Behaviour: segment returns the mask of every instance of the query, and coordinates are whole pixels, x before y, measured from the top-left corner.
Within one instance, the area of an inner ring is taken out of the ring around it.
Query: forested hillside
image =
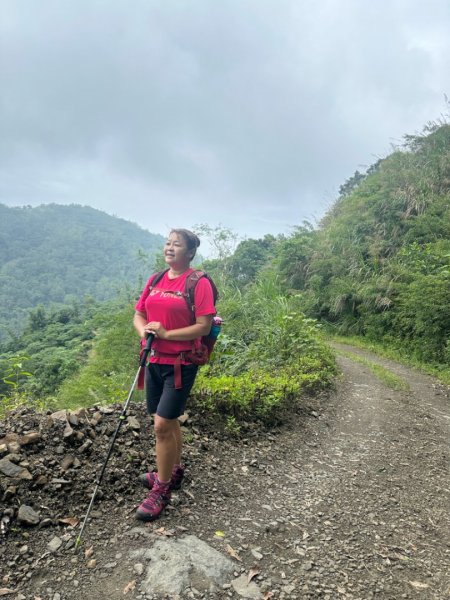
[[[317,229],[307,224],[297,227],[292,235],[243,240],[230,252],[235,233],[203,226],[203,236],[215,235],[214,245],[221,245],[220,259],[205,261],[203,265],[214,278],[221,292],[219,312],[226,322],[211,364],[203,368],[194,393],[198,405],[225,414],[230,429],[252,418],[271,421],[279,408],[298,399],[304,390],[327,387],[335,375],[333,360],[321,337],[320,330],[364,337],[441,372],[443,377],[449,378],[450,346],[450,125],[431,126],[421,135],[407,136],[404,145],[368,169],[367,173],[357,173],[341,186],[340,195]],[[85,301],[50,309],[34,308],[24,321],[24,334],[0,346],[0,395],[14,402],[29,397],[62,406],[121,399],[137,361],[138,341],[132,326],[133,299],[139,291],[137,254],[139,246],[150,252],[150,239],[161,245],[163,240],[140,230],[134,225],[107,217],[96,210],[53,206],[34,209],[1,209],[4,214],[25,215],[27,219],[10,219],[8,231],[2,220],[5,238],[2,291],[4,312],[8,281],[18,300],[23,293],[31,305],[44,301],[51,290],[54,301],[68,301],[76,291],[106,297],[131,279],[137,284],[113,304]],[[59,219],[30,219],[35,210],[40,214],[59,214]],[[5,253],[15,243],[19,259]],[[48,236],[59,241],[51,245]]]
[[[422,135],[406,136],[405,145],[371,167],[366,174],[357,173],[341,187],[341,194],[316,231],[307,226],[298,228],[290,238],[280,242],[278,249],[278,263],[287,287],[301,291],[306,312],[326,323],[332,324],[343,334],[355,334],[396,347],[425,362],[448,365],[450,358],[450,124],[428,126]]]
[[[162,247],[163,237],[144,230],[132,223],[86,206],[74,205],[65,206],[53,204],[34,207],[10,207],[0,204],[0,339],[6,339],[7,333],[21,331],[26,322],[29,309],[41,304],[48,305],[52,303],[67,304],[88,294],[98,300],[112,298],[127,282],[136,287],[139,276],[146,276],[150,267],[138,259],[141,251],[150,257]]]

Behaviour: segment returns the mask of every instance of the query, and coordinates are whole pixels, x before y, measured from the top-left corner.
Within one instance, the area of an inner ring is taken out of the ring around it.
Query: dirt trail
[[[237,553],[235,576],[257,569],[253,582],[259,586],[260,598],[384,599],[450,599],[450,482],[449,477],[450,389],[415,371],[356,348],[344,348],[378,362],[408,382],[410,391],[395,391],[386,387],[368,368],[346,357],[337,357],[343,375],[332,394],[307,401],[304,409],[284,428],[270,433],[249,434],[237,441],[221,440],[203,431],[187,448],[187,460],[190,476],[183,490],[174,495],[172,508],[157,522],[148,527],[135,523],[132,510],[143,494],[136,486],[120,507],[102,501],[102,513],[89,524],[84,547],[94,546],[95,568],[89,569],[83,553],[74,556],[72,550],[43,559],[39,569],[18,587],[24,599],[67,600],[164,598],[140,587],[143,577],[132,558],[133,551],[143,546],[143,533],[193,534],[224,554]],[[197,589],[194,582],[182,598],[239,598],[231,585],[211,594]],[[133,580],[136,586],[124,596],[124,588]],[[143,411],[136,416],[145,422]],[[30,533],[29,545],[37,534]]]

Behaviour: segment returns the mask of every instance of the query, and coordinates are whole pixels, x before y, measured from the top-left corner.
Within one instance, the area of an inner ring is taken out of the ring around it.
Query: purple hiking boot
[[[155,481],[153,488],[147,495],[146,499],[141,503],[136,512],[136,518],[143,521],[152,521],[158,518],[171,499],[170,483],[165,485],[158,481]]]
[[[169,487],[170,491],[177,490],[181,488],[181,484],[184,477],[184,468],[179,465],[175,465],[172,472],[171,482]],[[139,479],[142,485],[147,488],[151,490],[154,486],[156,481],[157,476],[157,472],[147,472],[147,473],[140,475]]]

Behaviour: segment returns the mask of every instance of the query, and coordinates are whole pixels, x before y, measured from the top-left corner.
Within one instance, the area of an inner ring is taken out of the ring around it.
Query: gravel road
[[[204,429],[194,415],[186,425],[189,439],[186,455],[189,476],[184,488],[173,496],[172,506],[162,518],[148,527],[134,521],[134,506],[141,500],[143,492],[134,482],[134,466],[124,473],[128,486],[119,505],[108,497],[108,488],[87,529],[83,551],[74,556],[73,549],[61,549],[48,555],[48,541],[60,533],[46,529],[14,532],[3,546],[2,564],[11,564],[0,585],[15,591],[11,598],[52,600],[135,599],[172,597],[143,588],[146,565],[132,560],[151,532],[158,539],[194,536],[229,558],[235,563],[234,578],[244,575],[254,586],[241,588],[229,582],[213,593],[201,589],[202,582],[193,579],[180,598],[340,599],[450,599],[450,390],[430,377],[366,351],[336,344],[335,348],[363,356],[384,366],[407,383],[408,391],[391,390],[374,375],[371,369],[346,355],[337,355],[342,374],[333,392],[316,398],[308,398],[286,425],[269,432],[251,431],[234,440],[224,439]],[[136,408],[135,415],[143,427],[133,447],[148,454],[152,444],[150,427],[142,409]],[[28,575],[15,578],[21,551],[29,560]]]

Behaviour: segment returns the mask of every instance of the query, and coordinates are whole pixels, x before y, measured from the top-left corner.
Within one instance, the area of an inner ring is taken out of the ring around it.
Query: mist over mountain
[[[161,235],[151,233],[132,223],[87,206],[49,204],[36,207],[10,207],[0,204],[0,340],[10,333],[20,331],[25,323],[29,309],[41,304],[62,303],[66,304],[89,295],[98,300],[108,299],[116,295],[118,290],[129,284],[137,286],[140,279],[148,274],[155,253],[161,249],[164,239]]]

